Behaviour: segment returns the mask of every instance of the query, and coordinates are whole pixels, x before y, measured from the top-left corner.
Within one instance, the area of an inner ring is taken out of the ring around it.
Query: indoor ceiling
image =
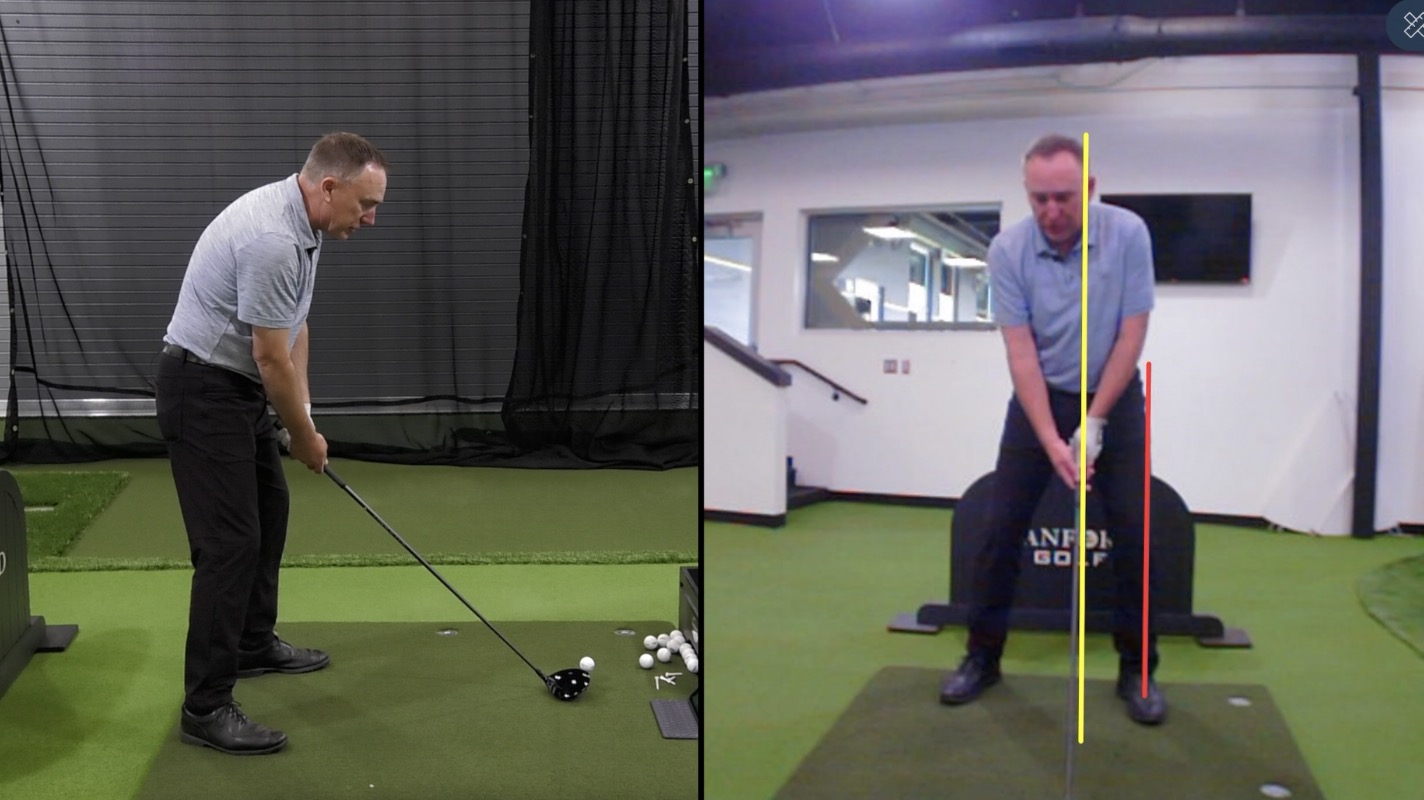
[[[988,27],[1079,18],[1132,17],[1150,19],[1176,19],[1206,17],[1227,17],[1386,16],[1399,0],[1024,0],[703,0],[704,81],[708,96],[735,94],[737,89],[718,85],[718,65],[742,65],[763,60],[772,65],[771,54],[841,47],[869,48],[938,39]]]

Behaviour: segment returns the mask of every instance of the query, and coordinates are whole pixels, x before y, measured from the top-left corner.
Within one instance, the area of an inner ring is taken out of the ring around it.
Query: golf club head
[[[563,701],[572,701],[581,695],[590,685],[591,677],[589,673],[581,669],[575,668],[570,668],[555,673],[546,677],[546,683],[552,695]]]

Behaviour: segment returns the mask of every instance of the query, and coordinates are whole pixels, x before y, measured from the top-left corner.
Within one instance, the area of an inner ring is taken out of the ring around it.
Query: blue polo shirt
[[[1046,383],[1049,387],[1077,394],[1079,387],[1081,285],[1082,267],[1081,241],[1062,258],[1046,239],[1032,216],[1001,231],[990,244],[988,255],[994,318],[1002,326],[1031,325]],[[1088,213],[1088,389],[1094,393],[1124,318],[1151,311],[1154,304],[1154,277],[1149,230],[1141,218],[1124,208],[1091,202]]]

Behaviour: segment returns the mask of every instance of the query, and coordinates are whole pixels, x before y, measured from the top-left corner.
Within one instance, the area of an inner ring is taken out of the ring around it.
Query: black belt
[[[164,354],[182,361],[190,362],[205,366],[214,367],[219,366],[197,356],[190,351],[178,345],[165,343],[162,350]]]

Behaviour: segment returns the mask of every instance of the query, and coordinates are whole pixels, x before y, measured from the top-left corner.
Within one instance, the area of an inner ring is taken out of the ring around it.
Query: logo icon
[[[1400,49],[1415,52],[1424,52],[1424,0],[1405,0],[1394,6],[1387,18],[1387,33],[1394,45]]]

